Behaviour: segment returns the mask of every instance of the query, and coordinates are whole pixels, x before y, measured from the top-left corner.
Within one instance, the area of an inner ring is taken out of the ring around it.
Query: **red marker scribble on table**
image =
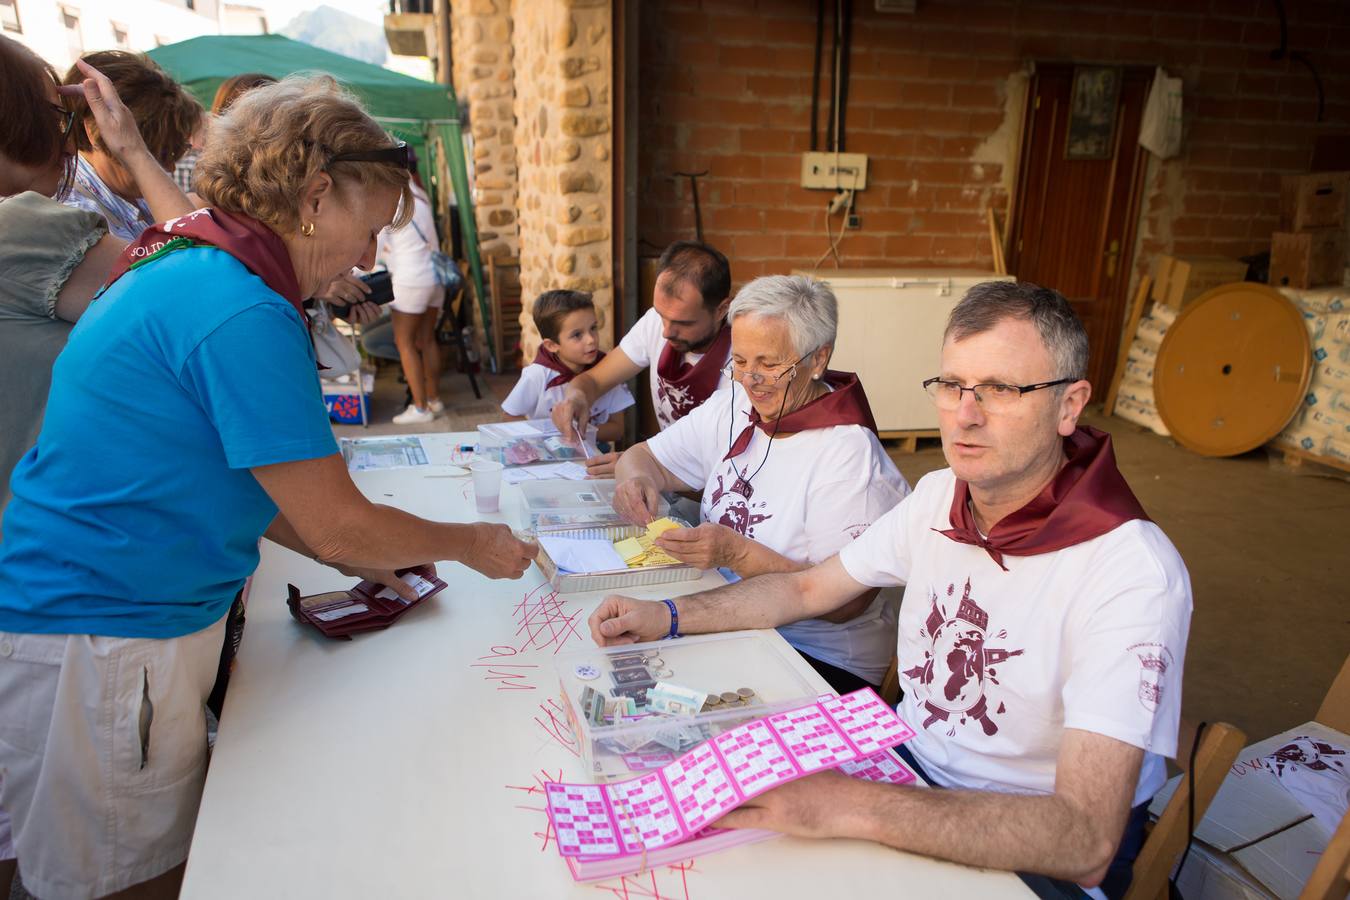
[[[551,649],[555,654],[574,638],[579,638],[580,610],[567,610],[567,601],[559,599],[558,592],[546,582],[532,589],[512,609],[512,618],[516,625],[514,636],[519,641],[495,645],[469,667],[485,668],[484,680],[497,681],[497,690],[535,690],[536,686],[530,679],[541,668],[540,664],[526,661],[530,652]]]
[[[579,609],[569,612],[565,609],[566,601],[559,600],[558,593],[546,582],[528,593],[512,611],[518,626],[516,636],[524,635],[524,640],[518,649],[545,649],[553,647],[555,655],[572,638],[576,636],[580,617]]]
[[[695,861],[691,859],[682,863],[674,864],[635,875],[621,877],[618,881],[603,882],[592,885],[596,890],[606,891],[619,900],[632,900],[636,898],[649,898],[653,900],[690,900],[687,874],[696,872]]]
[[[534,715],[534,721],[546,734],[574,756],[580,757],[579,742],[569,722],[565,708],[555,699],[550,697],[547,701],[540,703],[538,708],[542,716]]]
[[[564,774],[562,769],[557,770],[556,774],[542,769],[533,775],[534,784],[525,786],[509,785],[504,786],[509,790],[523,791],[527,796],[544,794],[544,785],[549,782],[560,782]],[[540,852],[544,852],[548,848],[554,837],[552,822],[548,818],[545,806],[522,805],[518,804],[515,808],[541,814],[544,818],[544,831],[534,831],[532,836],[541,839]]]
[[[511,659],[517,657],[520,651],[509,645],[493,645],[487,655],[479,657],[480,662],[471,663],[470,667],[484,668],[488,671],[484,675],[485,680],[498,681],[497,690],[534,690],[535,686],[527,680],[534,670],[540,668],[538,664],[515,662],[500,662],[504,659]]]

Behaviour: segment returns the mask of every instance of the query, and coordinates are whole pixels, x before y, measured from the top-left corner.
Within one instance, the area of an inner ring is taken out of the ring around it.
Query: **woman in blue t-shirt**
[[[328,424],[302,301],[354,266],[370,267],[378,233],[410,208],[407,148],[389,137],[331,77],[295,78],[248,92],[215,126],[197,169],[196,190],[211,206],[154,226],[129,245],[108,286],[82,317],[56,364],[42,431],[15,469],[0,554],[0,804],[11,815],[22,880],[37,896],[104,895],[152,880],[169,889],[181,877],[207,760],[203,703],[215,678],[227,608],[258,560],[259,537],[410,595],[393,571],[439,560],[459,561],[493,578],[521,576],[535,550],[500,525],[433,523],[365,499],[351,481]]]

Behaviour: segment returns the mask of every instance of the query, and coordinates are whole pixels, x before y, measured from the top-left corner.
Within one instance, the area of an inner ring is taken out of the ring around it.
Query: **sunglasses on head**
[[[50,105],[57,114],[61,125],[61,134],[63,139],[68,138],[73,131],[76,120],[76,114],[62,105],[51,103]]]
[[[414,173],[417,167],[413,152],[406,142],[398,141],[394,146],[380,149],[365,151],[342,153],[331,156],[329,162],[374,162],[395,165]]]

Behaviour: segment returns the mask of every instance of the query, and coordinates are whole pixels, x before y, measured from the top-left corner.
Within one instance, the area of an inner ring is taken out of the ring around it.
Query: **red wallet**
[[[326,592],[302,597],[296,586],[288,584],[288,607],[297,621],[314,627],[326,636],[334,639],[349,640],[353,634],[386,628],[408,611],[446,587],[446,583],[440,580],[431,565],[396,571],[398,575],[418,593],[418,600],[405,600],[390,588],[369,580],[363,580],[350,590]]]

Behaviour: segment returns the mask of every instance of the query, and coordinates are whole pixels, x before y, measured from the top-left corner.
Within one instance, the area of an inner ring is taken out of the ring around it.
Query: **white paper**
[[[624,570],[626,565],[615,549],[612,543],[605,539],[581,539],[547,535],[539,535],[538,541],[561,571],[580,574],[605,571]]]
[[[314,618],[324,622],[340,619],[358,613],[368,611],[368,606],[360,603],[354,603],[349,605],[340,607],[323,612],[313,614]]]
[[[429,581],[414,573],[408,572],[399,577],[406,584],[414,588],[418,598],[422,598],[434,589],[434,585]],[[399,595],[391,588],[386,586],[374,596],[378,598],[394,600],[406,605],[410,602]]]
[[[568,461],[569,462],[543,464],[526,467],[507,468],[503,474],[504,482],[510,484],[518,484],[524,481],[537,480],[585,480],[587,476],[587,470],[583,465]]]
[[[344,438],[340,443],[342,454],[348,465],[349,470],[356,472],[428,465],[427,454],[419,437],[415,436],[398,437]]]

